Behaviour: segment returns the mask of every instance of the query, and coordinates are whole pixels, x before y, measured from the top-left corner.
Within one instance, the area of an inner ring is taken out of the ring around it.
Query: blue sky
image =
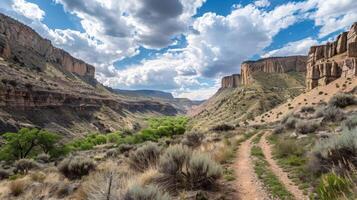
[[[340,32],[348,29],[351,24],[357,20],[357,0],[313,0],[297,1],[275,0],[259,0],[253,1],[241,0],[119,0],[5,0],[0,5],[1,12],[17,19],[33,28],[44,37],[50,39],[55,46],[62,48],[79,58],[95,66],[96,70],[96,78],[105,85],[122,89],[153,89],[171,92],[178,97],[187,97],[193,99],[205,99],[212,95],[219,87],[221,77],[227,75],[240,72],[240,63],[248,59],[257,59],[270,56],[284,56],[302,54],[306,54],[311,46],[331,40]]]

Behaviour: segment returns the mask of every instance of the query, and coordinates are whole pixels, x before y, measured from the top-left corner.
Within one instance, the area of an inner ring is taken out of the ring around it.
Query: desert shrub
[[[275,152],[278,158],[288,157],[292,155],[299,156],[300,156],[303,154],[304,150],[302,146],[297,143],[294,139],[278,139],[276,145]]]
[[[7,179],[10,175],[10,174],[7,170],[3,169],[0,168],[0,180]]]
[[[70,156],[72,157],[67,158],[60,162],[58,166],[59,171],[66,177],[70,179],[79,179],[83,176],[88,174],[96,168],[95,163],[90,159],[78,156],[74,157]]]
[[[46,175],[44,173],[40,172],[34,172],[36,173],[31,173],[30,176],[32,181],[39,182],[41,182],[42,183],[46,177]]]
[[[169,200],[171,199],[169,195],[163,192],[157,187],[149,185],[147,186],[140,186],[136,185],[128,189],[127,193],[125,195],[124,200]]]
[[[318,129],[319,125],[317,122],[313,121],[310,121],[302,120],[297,123],[296,122],[296,126],[295,128],[298,133],[303,134],[313,133],[314,132]]]
[[[194,147],[192,148],[198,147],[201,143],[204,136],[202,135],[204,134],[193,132],[195,133],[190,133],[186,134],[184,139],[182,140],[182,144],[186,145],[190,147]]]
[[[129,151],[133,149],[135,147],[133,145],[127,144],[123,144],[119,145],[118,149],[120,153],[128,152]]]
[[[42,154],[37,155],[36,160],[43,163],[48,163],[50,160],[50,155],[45,153],[40,153]]]
[[[323,110],[323,121],[326,122],[339,122],[345,119],[345,115],[343,111],[337,107],[329,106],[327,108]]]
[[[148,143],[143,146],[139,148],[135,151],[130,153],[129,158],[129,163],[130,167],[138,171],[142,172],[146,170],[148,168],[152,166],[155,166],[159,159],[160,155],[160,149],[156,144],[152,143]]]
[[[235,130],[235,127],[231,125],[227,124],[220,124],[215,126],[214,126],[210,129],[213,131],[226,131]]]
[[[170,192],[176,193],[181,189],[191,190],[198,189],[210,189],[220,177],[222,173],[221,167],[208,156],[204,154],[197,153],[193,153],[186,147],[179,145],[175,145],[168,148],[160,159],[160,162],[158,167],[159,175],[155,181],[156,183]]]
[[[355,97],[351,94],[340,93],[338,94],[337,94],[330,99],[329,103],[332,107],[333,106],[340,108],[343,108],[351,105],[355,105],[357,103]]]
[[[105,157],[106,155],[107,158],[112,157],[117,157],[120,153],[121,152],[117,149],[111,149],[107,150]]]
[[[339,176],[334,173],[330,173],[323,175],[320,180],[320,182],[317,188],[317,192],[319,199],[324,200],[345,199],[342,197],[344,197],[348,196],[345,194],[351,193],[351,187],[352,183],[349,179]]]
[[[15,165],[15,171],[19,173],[26,174],[27,174],[29,170],[36,169],[40,167],[38,163],[35,161],[31,159],[19,159],[21,160],[17,160],[14,165]]]
[[[10,182],[8,188],[9,186],[10,193],[14,196],[18,196],[23,193],[26,188],[27,184],[27,182],[23,180],[15,180]]]
[[[287,129],[294,129],[296,124],[298,121],[298,119],[292,116],[288,117],[290,118],[287,118],[284,124]]]
[[[110,143],[119,143],[122,137],[123,136],[119,133],[115,132],[116,133],[111,133],[107,134],[107,142]]]
[[[327,172],[332,169],[336,169],[338,171],[340,168],[345,169],[350,169],[351,165],[357,166],[357,128],[350,130],[344,130],[342,134],[325,140],[323,140],[316,144],[312,151],[312,154],[310,160],[313,172],[316,173]]]
[[[314,113],[315,112],[315,108],[312,106],[303,106],[302,108],[301,106],[300,112],[310,113]]]
[[[357,114],[353,115],[349,117],[345,120],[343,124],[344,126],[345,127],[350,130],[355,129],[353,128],[357,127]]]
[[[272,133],[275,134],[280,134],[284,132],[285,127],[283,125],[279,125],[274,128]]]

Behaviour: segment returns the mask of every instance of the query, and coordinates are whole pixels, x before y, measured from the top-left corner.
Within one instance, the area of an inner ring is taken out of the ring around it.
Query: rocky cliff
[[[337,37],[335,41],[329,42],[325,45],[313,46],[310,49],[308,56],[307,66],[306,85],[309,90],[321,85],[326,85],[340,77],[346,77],[357,76],[357,23],[354,23],[351,28],[348,32],[344,32]]]
[[[14,61],[24,66],[43,71],[46,69],[46,63],[51,63],[59,68],[71,73],[88,78],[94,78],[95,68],[92,66],[80,60],[73,57],[68,53],[53,46],[50,41],[42,38],[42,37],[29,27],[15,20],[0,13],[0,56],[7,60]]]
[[[223,77],[221,81],[221,88],[236,88],[240,86],[241,84],[241,78],[240,74],[234,74],[232,75]]]
[[[255,61],[248,61],[244,62],[241,66],[241,82],[244,86],[252,82],[253,78],[252,76],[254,72],[280,73],[291,72],[291,71],[302,72],[306,71],[306,61],[307,57],[305,56],[290,56],[286,57],[276,57],[266,58]]]

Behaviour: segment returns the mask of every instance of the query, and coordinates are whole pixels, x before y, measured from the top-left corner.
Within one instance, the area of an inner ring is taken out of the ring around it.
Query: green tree
[[[13,157],[20,159],[25,158],[30,154],[32,150],[36,147],[37,143],[36,142],[39,131],[38,129],[33,129],[23,128],[17,133],[6,133],[3,135],[6,144],[4,148],[7,149],[8,152],[13,155]]]
[[[55,146],[58,141],[59,141],[60,138],[61,137],[53,133],[49,132],[45,130],[42,130],[38,132],[37,137],[37,144],[40,146],[44,153],[46,153],[46,154],[53,150],[56,146]]]

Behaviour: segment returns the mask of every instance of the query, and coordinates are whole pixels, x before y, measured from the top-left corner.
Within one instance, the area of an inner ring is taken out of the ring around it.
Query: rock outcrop
[[[34,68],[40,71],[44,71],[46,68],[46,63],[50,63],[64,70],[86,78],[94,78],[95,68],[92,66],[80,60],[73,57],[68,53],[61,49],[54,47],[49,40],[43,39],[42,37],[29,27],[15,20],[0,13],[0,57],[2,57],[6,60],[11,60],[24,66]]]
[[[269,73],[284,73],[294,71],[301,72],[305,72],[306,70],[306,63],[307,57],[305,56],[290,56],[286,57],[276,57],[266,58],[255,61],[248,61],[244,62],[241,66],[241,84],[246,85],[252,82],[253,78],[252,76],[254,72],[258,72],[259,71]]]
[[[232,75],[223,77],[221,81],[221,88],[236,88],[240,86],[241,84],[241,78],[240,74],[234,74]]]
[[[326,85],[340,77],[348,77],[357,76],[357,23],[354,23],[351,28],[349,32],[344,32],[337,37],[336,40],[330,43],[330,42],[324,45],[312,46],[309,51],[307,65],[306,85],[308,90],[310,90],[318,86]]]

